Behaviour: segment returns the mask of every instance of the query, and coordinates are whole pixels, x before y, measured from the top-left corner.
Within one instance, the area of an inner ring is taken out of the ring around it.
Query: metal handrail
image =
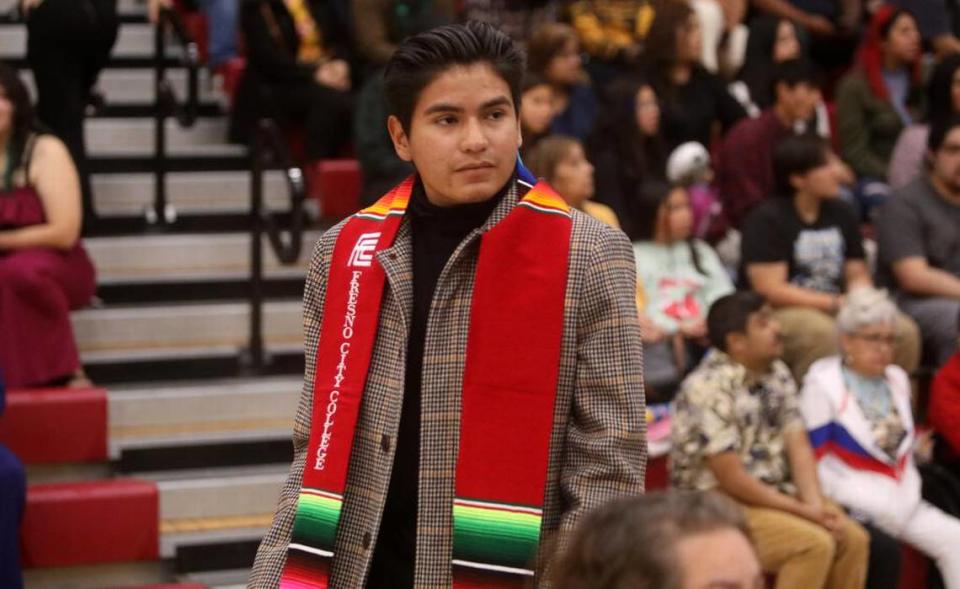
[[[263,237],[265,233],[275,255],[282,264],[289,265],[296,263],[303,249],[303,233],[306,214],[304,206],[306,198],[306,189],[302,169],[294,164],[282,134],[273,119],[261,119],[255,129],[251,154],[251,270],[249,295],[250,303],[250,338],[246,361],[253,371],[260,371],[268,361],[265,353],[262,330],[264,294],[263,281]],[[263,200],[264,186],[264,170],[276,168],[283,169],[290,196],[289,229],[286,239],[276,214],[265,209]]]
[[[171,7],[165,7],[160,10],[158,18],[157,34],[155,39],[157,83],[157,97],[158,109],[168,116],[174,116],[182,127],[191,127],[196,121],[199,108],[199,85],[200,53],[198,44],[190,35],[179,13]],[[179,65],[186,69],[188,78],[187,96],[184,102],[180,103],[172,86],[166,78],[166,31],[171,32],[173,37],[183,49]]]
[[[173,116],[181,127],[188,128],[196,124],[199,108],[199,78],[200,59],[198,43],[190,36],[179,14],[171,7],[162,7],[159,12],[157,25],[155,29],[155,113],[154,117],[155,189],[154,204],[145,211],[146,220],[151,224],[158,222],[162,224],[173,223],[176,218],[176,211],[167,201],[166,179],[167,169],[167,154],[166,119]],[[187,96],[183,103],[179,101],[172,85],[167,78],[167,38],[168,30],[183,49],[179,65],[187,71]]]

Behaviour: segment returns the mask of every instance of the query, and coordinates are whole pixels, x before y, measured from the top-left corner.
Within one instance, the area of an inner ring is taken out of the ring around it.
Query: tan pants
[[[801,307],[786,307],[775,310],[774,315],[780,325],[783,338],[783,360],[789,367],[798,384],[802,386],[802,380],[810,365],[821,358],[837,354],[839,350],[839,336],[834,317],[816,309]],[[904,369],[908,374],[912,374],[918,367],[920,359],[920,334],[916,324],[911,318],[902,313],[898,313],[896,323],[898,341],[894,351],[894,363]]]
[[[848,517],[844,517],[843,540],[838,542],[823,526],[779,510],[742,506],[764,572],[776,574],[775,589],[861,589],[865,586],[869,551],[869,534],[863,527]]]

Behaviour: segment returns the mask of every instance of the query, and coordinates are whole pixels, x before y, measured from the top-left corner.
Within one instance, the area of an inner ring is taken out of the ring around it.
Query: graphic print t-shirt
[[[798,216],[791,199],[775,198],[764,202],[748,216],[743,226],[741,279],[744,287],[749,287],[746,269],[749,264],[784,262],[788,263],[788,281],[794,285],[829,293],[841,293],[844,289],[844,265],[845,261],[864,258],[863,246],[855,214],[850,206],[840,200],[829,200],[822,203],[819,217],[812,223],[806,223]]]

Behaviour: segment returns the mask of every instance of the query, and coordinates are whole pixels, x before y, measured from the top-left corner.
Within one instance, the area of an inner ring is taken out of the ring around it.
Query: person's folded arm
[[[900,288],[911,294],[923,296],[935,296],[960,299],[960,278],[948,272],[930,266],[924,257],[914,256],[901,259],[892,264],[893,273]]]
[[[775,307],[797,306],[814,308],[827,312],[834,312],[838,306],[839,296],[791,284],[788,280],[788,267],[787,262],[748,263],[746,270],[751,287]]]
[[[733,451],[711,455],[707,460],[708,465],[722,491],[738,501],[749,506],[773,509],[793,514],[801,517],[808,518],[809,514],[806,506],[798,500],[777,490],[772,486],[764,483],[752,475],[745,469],[739,456]]]

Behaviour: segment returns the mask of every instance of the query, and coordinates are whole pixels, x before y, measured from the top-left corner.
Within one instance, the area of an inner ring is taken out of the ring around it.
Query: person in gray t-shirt
[[[958,334],[957,320],[960,315],[960,117],[955,116],[945,121],[933,122],[928,142],[930,170],[895,193],[881,209],[877,222],[879,252],[878,265],[879,281],[897,292],[901,308],[915,319],[920,328],[931,359],[939,366],[956,350]]]

